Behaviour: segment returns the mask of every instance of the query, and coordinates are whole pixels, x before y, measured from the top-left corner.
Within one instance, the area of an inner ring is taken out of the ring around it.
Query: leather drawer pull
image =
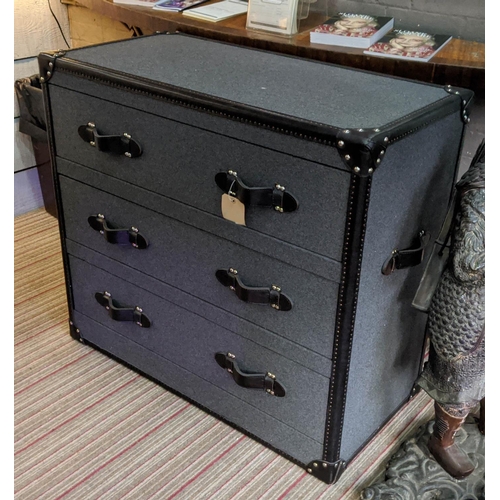
[[[288,311],[292,309],[292,302],[286,295],[281,292],[281,288],[275,285],[268,288],[264,287],[250,287],[243,284],[238,275],[238,271],[232,268],[226,270],[222,269],[216,270],[216,277],[220,283],[234,291],[238,298],[243,301],[251,303],[270,304],[274,309],[282,311]]]
[[[147,248],[149,244],[147,240],[139,231],[136,227],[132,227],[129,229],[116,229],[109,226],[105,219],[105,215],[99,214],[88,217],[88,222],[92,229],[100,232],[109,243],[122,245],[131,244],[134,248],[143,249]]]
[[[236,198],[245,205],[273,207],[277,212],[291,212],[297,210],[299,204],[296,198],[292,194],[285,190],[285,187],[279,184],[272,187],[250,187],[244,184],[235,171],[231,171],[217,173],[214,180],[220,189],[231,196]]]
[[[111,318],[116,321],[131,321],[144,328],[150,328],[151,323],[147,316],[143,312],[141,307],[122,307],[116,300],[112,299],[111,294],[106,291],[102,293],[95,293],[95,297],[98,303],[108,311]]]
[[[83,140],[100,151],[113,153],[131,158],[140,156],[142,153],[142,148],[129,134],[125,133],[118,135],[100,135],[98,132],[95,124],[90,121],[87,125],[83,125],[78,128],[78,133]]]
[[[250,373],[244,372],[238,367],[234,354],[219,352],[215,354],[215,359],[220,366],[231,374],[234,380],[239,386],[252,389],[259,389],[264,390],[269,394],[278,397],[284,397],[286,392],[284,387],[276,380],[276,376],[270,372],[264,373]]]
[[[409,249],[399,250],[395,249],[384,263],[381,271],[383,275],[390,275],[397,269],[401,269],[419,265],[424,260],[424,251],[430,237],[429,234],[422,230],[418,236],[419,241],[418,246]]]

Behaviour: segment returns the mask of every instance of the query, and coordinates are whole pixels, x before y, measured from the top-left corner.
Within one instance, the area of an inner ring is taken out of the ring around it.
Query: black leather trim
[[[148,240],[142,235],[136,227],[131,227],[130,229],[124,228],[114,228],[105,218],[104,214],[90,215],[87,220],[90,226],[96,231],[103,235],[106,241],[112,244],[124,245],[128,244],[137,249],[146,249],[149,245]]]
[[[348,213],[347,213],[342,262],[342,281],[339,288],[335,329],[332,369],[326,419],[323,461],[334,463],[340,460],[340,450],[342,435],[352,340],[356,310],[365,232],[371,185],[371,177],[360,177],[353,174],[351,178]]]
[[[38,55],[38,61],[40,80],[41,83],[45,83],[49,81],[51,77],[55,70],[56,64],[56,59],[65,55],[67,51],[61,50],[54,51],[47,51],[43,52]]]

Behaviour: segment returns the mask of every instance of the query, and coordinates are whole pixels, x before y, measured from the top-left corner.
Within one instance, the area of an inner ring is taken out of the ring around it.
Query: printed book
[[[182,13],[183,15],[194,18],[212,22],[216,22],[242,14],[247,13],[248,6],[248,2],[244,0],[224,0],[216,3],[187,10]]]
[[[367,15],[341,12],[334,16],[315,28],[310,33],[310,39],[311,43],[316,43],[358,48],[368,48],[389,32],[394,27],[394,18],[388,17],[379,17]]]
[[[180,12],[205,2],[209,0],[161,0],[154,5],[153,9],[156,10],[174,12]]]
[[[127,5],[142,6],[154,8],[152,7],[159,1],[157,0],[113,0],[114,3],[126,4]]]
[[[415,31],[399,30],[395,30],[370,47],[363,52],[369,55],[401,59],[409,59],[427,62],[453,38],[447,35],[438,35]]]

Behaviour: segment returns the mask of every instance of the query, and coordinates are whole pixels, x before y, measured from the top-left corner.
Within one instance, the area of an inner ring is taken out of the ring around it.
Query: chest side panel
[[[420,230],[428,231],[431,236],[428,251],[438,235],[447,207],[455,176],[463,124],[455,113],[439,121],[405,139],[390,145],[383,163],[374,175],[370,200],[350,366],[341,447],[341,458],[349,461],[371,435],[378,430],[409,395],[419,371],[424,334],[426,316],[410,306],[426,263],[406,269],[396,270],[389,276],[382,275],[381,267],[394,249],[411,248]]]

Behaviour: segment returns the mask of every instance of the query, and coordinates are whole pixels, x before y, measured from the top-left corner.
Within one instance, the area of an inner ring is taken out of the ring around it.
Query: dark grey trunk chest
[[[417,83],[177,34],[162,34],[68,51],[39,55],[56,187],[72,336],[107,352],[298,463],[323,481],[333,483],[361,448],[409,398],[420,370],[426,317],[411,306],[429,252],[445,216],[455,178],[471,91]],[[246,226],[232,222],[244,208]],[[231,215],[222,216],[222,198]]]

